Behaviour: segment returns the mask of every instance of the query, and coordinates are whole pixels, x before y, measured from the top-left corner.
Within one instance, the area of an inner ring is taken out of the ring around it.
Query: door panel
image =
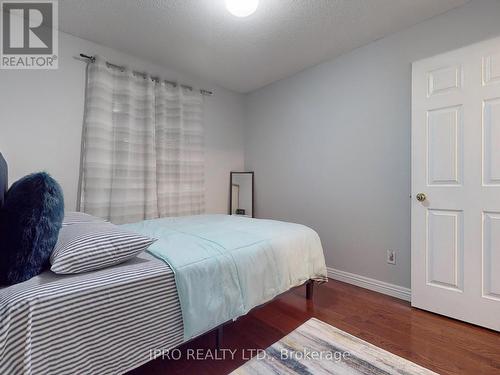
[[[428,184],[460,184],[461,178],[462,162],[462,149],[461,145],[462,127],[461,105],[456,107],[442,108],[428,111],[427,117],[428,119],[428,140],[427,144],[428,152]]]
[[[483,185],[500,185],[500,98],[485,100],[483,104]]]
[[[463,277],[463,264],[462,213],[458,211],[434,210],[428,210],[427,245],[427,281],[429,285],[457,290],[461,290]]]
[[[424,309],[500,331],[500,38],[473,45],[414,63],[412,73],[412,305]],[[425,199],[418,201],[416,197],[418,193],[425,193]]]
[[[500,300],[500,273],[498,267],[500,263],[500,212],[484,212],[483,221],[483,289],[484,296],[495,299]]]
[[[428,97],[438,94],[443,94],[452,91],[460,90],[462,83],[462,67],[459,65],[453,65],[430,71],[428,74]]]
[[[493,53],[495,54],[488,55],[483,57],[483,85],[498,84],[500,83],[500,53]]]

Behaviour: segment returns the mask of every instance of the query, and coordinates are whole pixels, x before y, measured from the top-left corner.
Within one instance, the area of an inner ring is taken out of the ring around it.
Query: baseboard
[[[395,297],[407,301],[411,301],[411,289],[374,279],[367,277],[328,267],[327,266],[328,277],[332,278],[332,279],[344,282],[367,289]]]

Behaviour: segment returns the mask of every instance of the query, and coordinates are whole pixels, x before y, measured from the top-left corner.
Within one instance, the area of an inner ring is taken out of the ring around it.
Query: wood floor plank
[[[214,348],[215,334],[211,332],[179,348],[184,354],[182,360],[156,359],[131,372],[130,375],[171,374],[227,374],[243,364],[247,358],[242,354],[247,349],[265,349],[295,329],[310,318],[315,317],[373,344],[416,363],[442,374],[458,374],[487,375],[500,374],[500,334],[496,332],[414,308],[407,302],[341,282],[331,280],[327,283],[315,288],[314,303],[305,299],[305,286],[292,290],[225,327],[222,348],[235,350],[235,357],[222,360],[214,360],[199,361],[186,359],[187,350]]]

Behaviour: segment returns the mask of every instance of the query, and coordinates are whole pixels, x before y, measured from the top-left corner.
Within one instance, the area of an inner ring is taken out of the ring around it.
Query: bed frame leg
[[[314,281],[312,280],[310,280],[306,282],[306,298],[307,300],[311,300],[313,299],[314,285]]]
[[[216,348],[217,350],[221,349],[222,342],[223,336],[223,327],[222,325],[217,328],[216,329]]]

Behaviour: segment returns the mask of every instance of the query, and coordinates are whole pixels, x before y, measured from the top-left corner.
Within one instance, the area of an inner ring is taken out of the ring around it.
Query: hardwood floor
[[[163,359],[156,359],[131,372],[130,375],[163,374],[227,374],[245,362],[241,355],[249,356],[243,349],[264,349],[284,336],[313,316],[319,319],[382,348],[437,372],[443,374],[500,374],[500,334],[492,331],[410,307],[409,303],[387,296],[337,281],[330,280],[327,284],[315,286],[314,303],[305,300],[305,287],[294,289],[266,305],[255,310],[225,327],[222,348],[237,349],[234,360],[227,354],[225,360],[186,360],[188,350],[214,348],[215,342],[215,333],[208,334],[181,347],[182,356],[181,360]]]

